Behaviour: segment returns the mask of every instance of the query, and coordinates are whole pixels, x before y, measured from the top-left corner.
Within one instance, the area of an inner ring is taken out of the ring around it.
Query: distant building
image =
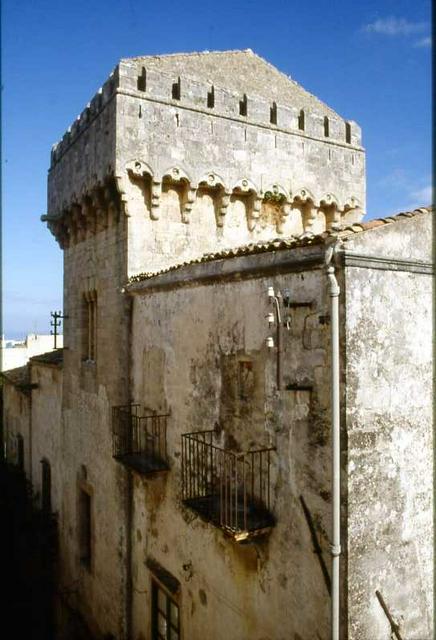
[[[38,355],[46,352],[54,347],[54,339],[53,335],[34,334],[28,334],[23,341],[15,340],[2,339],[1,355],[1,370],[4,371],[15,368],[24,366],[32,356]],[[57,347],[62,349],[63,343],[63,335],[57,335]]]

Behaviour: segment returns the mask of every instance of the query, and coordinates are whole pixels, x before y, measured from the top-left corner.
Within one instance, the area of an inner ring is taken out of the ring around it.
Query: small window
[[[215,104],[214,93],[214,87],[213,84],[210,90],[207,94],[207,107],[210,108],[214,108]]]
[[[329,137],[329,121],[328,117],[324,117],[324,135],[325,137]]]
[[[24,472],[24,442],[23,437],[21,434],[17,434],[16,438],[17,450],[17,465],[20,470],[20,471]]]
[[[351,143],[351,127],[350,123],[346,122],[345,125],[345,135],[346,143]]]
[[[161,586],[154,580],[152,580],[152,640],[180,640],[180,629],[179,608],[177,604]]]
[[[146,90],[146,71],[145,67],[142,67],[141,72],[137,79],[137,90],[145,92]]]
[[[270,109],[270,123],[276,125],[277,125],[277,105],[274,101]]]
[[[87,361],[96,361],[97,347],[97,293],[94,289],[93,291],[89,291],[84,294],[83,309],[83,359]]]
[[[51,471],[50,464],[46,459],[41,460],[42,470],[42,481],[41,504],[41,508],[44,513],[51,513]]]
[[[176,100],[180,100],[181,98],[181,83],[180,76],[177,81],[178,82],[173,83],[172,88],[172,99]]]
[[[305,129],[305,114],[304,110],[300,110],[300,112],[298,118],[298,129],[302,131],[306,130]]]
[[[78,515],[79,551],[79,556],[81,564],[85,566],[86,568],[91,569],[92,554],[92,497],[87,491],[81,488],[79,491],[79,511]]]
[[[248,112],[248,108],[247,97],[245,93],[243,97],[243,98],[239,103],[239,114],[242,116],[247,116]]]

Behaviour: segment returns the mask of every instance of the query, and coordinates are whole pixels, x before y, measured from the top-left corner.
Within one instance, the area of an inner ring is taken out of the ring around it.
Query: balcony
[[[275,524],[275,520],[270,510],[270,484],[271,454],[274,448],[268,448],[240,453],[218,447],[213,442],[214,431],[201,431],[182,435],[182,496],[184,504],[200,515],[203,519],[222,529],[237,542],[246,543],[259,536],[266,535]]]
[[[112,414],[113,457],[124,465],[143,475],[169,470],[166,435],[168,414],[159,415],[155,414],[144,416],[140,415],[140,404],[135,404],[113,407]]]

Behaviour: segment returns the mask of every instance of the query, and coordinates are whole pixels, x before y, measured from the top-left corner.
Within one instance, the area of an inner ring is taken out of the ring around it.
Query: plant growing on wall
[[[286,197],[283,193],[271,191],[266,191],[263,198],[264,202],[266,202],[274,205],[278,207],[279,207],[286,201]]]

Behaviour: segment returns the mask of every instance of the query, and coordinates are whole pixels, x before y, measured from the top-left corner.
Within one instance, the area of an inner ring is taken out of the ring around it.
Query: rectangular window
[[[24,472],[24,440],[22,435],[21,434],[17,434],[16,438],[17,448],[17,465],[20,470],[20,471]]]
[[[84,295],[83,310],[83,359],[89,361],[96,361],[97,349],[97,292],[94,290],[86,292]]]
[[[50,464],[46,459],[41,460],[42,470],[42,482],[41,503],[41,507],[43,512],[47,514],[51,512],[51,473]]]
[[[179,608],[175,601],[169,595],[153,578],[152,580],[152,640],[180,640],[180,631]]]
[[[92,498],[90,494],[83,489],[79,489],[79,511],[78,515],[79,535],[79,553],[80,561],[86,568],[91,569],[92,553]]]

